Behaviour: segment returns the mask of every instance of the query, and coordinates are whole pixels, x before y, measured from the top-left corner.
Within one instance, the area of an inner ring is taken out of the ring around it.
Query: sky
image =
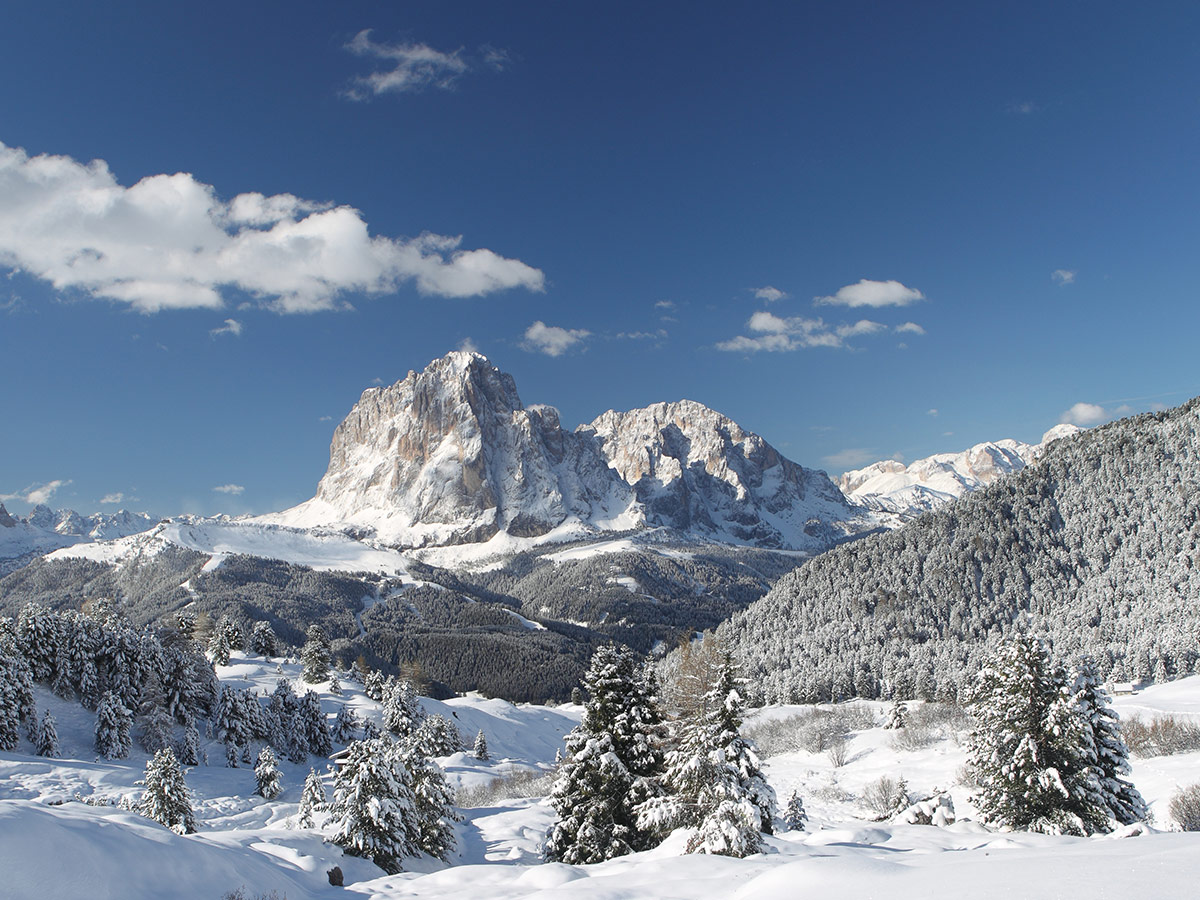
[[[464,3],[46,3],[8,7],[0,47],[0,496],[18,514],[37,502],[89,512],[129,508],[161,514],[267,513],[308,499],[325,469],[332,432],[366,387],[394,382],[454,348],[476,348],[515,378],[524,403],[552,404],[571,427],[611,410],[688,397],[724,413],[799,463],[835,474],[884,458],[908,460],[1007,437],[1033,442],[1060,421],[1089,425],[1200,395],[1197,288],[1200,5],[1183,3]]]

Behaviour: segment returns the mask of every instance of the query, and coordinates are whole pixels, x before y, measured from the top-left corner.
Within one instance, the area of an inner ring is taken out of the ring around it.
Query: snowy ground
[[[1200,780],[1200,752],[1135,761],[1133,778],[1156,814],[1155,828],[1087,839],[991,832],[978,825],[956,774],[965,754],[951,738],[941,739],[915,751],[894,748],[894,733],[875,726],[853,733],[840,767],[826,753],[790,752],[767,759],[767,772],[782,802],[793,788],[800,789],[811,818],[807,830],[770,837],[767,853],[744,860],[682,855],[679,834],[655,850],[587,868],[540,863],[540,846],[554,815],[542,799],[493,800],[485,807],[466,809],[452,866],[426,859],[407,860],[404,873],[387,877],[367,861],[344,856],[317,831],[292,827],[306,767],[282,762],[285,792],[274,802],[256,796],[251,768],[226,769],[220,745],[208,744],[211,765],[188,770],[200,832],[184,838],[132,813],[80,803],[73,796],[136,794],[147,755],[138,751],[126,761],[97,760],[90,744],[95,715],[39,689],[38,705],[56,716],[64,759],[42,760],[23,742],[19,752],[0,755],[0,895],[6,898],[180,898],[214,900],[244,885],[248,897],[273,891],[292,900],[345,896],[387,898],[662,898],[769,900],[817,895],[832,897],[1026,898],[1187,897],[1200,879],[1200,834],[1168,833],[1167,803],[1177,787]],[[443,702],[424,700],[425,709],[452,717],[469,741],[482,727],[493,759],[483,764],[463,752],[441,761],[453,782],[470,789],[516,769],[543,770],[550,766],[564,734],[579,719],[579,707],[518,706],[475,696]],[[872,822],[860,794],[881,775],[904,776],[913,791],[950,790],[960,821],[947,828]],[[1120,714],[1168,712],[1200,718],[1200,678],[1188,678],[1117,700]],[[298,666],[238,654],[219,674],[227,682],[269,691],[280,677],[296,678]],[[346,679],[341,699],[322,689],[323,704],[331,716],[343,701],[372,716],[378,710]],[[778,707],[758,712],[751,722],[803,713],[804,707]],[[346,888],[330,887],[325,872],[336,864],[345,872]],[[883,704],[868,704],[880,722]]]

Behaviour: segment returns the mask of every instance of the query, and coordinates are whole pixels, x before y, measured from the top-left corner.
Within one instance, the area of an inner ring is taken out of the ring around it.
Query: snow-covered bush
[[[1124,722],[1122,728],[1124,739],[1129,749],[1135,756],[1146,758],[1188,752],[1200,749],[1200,725],[1194,721],[1170,715],[1157,715],[1148,722],[1135,715]]]
[[[943,827],[955,823],[955,813],[952,799],[949,794],[941,793],[930,798],[919,800],[909,806],[896,816],[896,820],[906,824],[925,825]]]
[[[1180,789],[1171,799],[1169,807],[1170,815],[1184,831],[1200,831],[1200,782]]]
[[[863,802],[876,816],[877,820],[890,819],[906,809],[910,803],[910,798],[906,780],[902,777],[895,779],[883,774],[879,779],[868,784],[862,791],[861,798]]]

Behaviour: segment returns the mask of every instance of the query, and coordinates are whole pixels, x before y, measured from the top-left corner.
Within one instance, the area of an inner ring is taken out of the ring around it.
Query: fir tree
[[[225,645],[232,651],[240,651],[245,649],[246,644],[244,631],[241,625],[229,615],[223,615],[218,621],[215,627],[215,631],[222,634],[225,640]]]
[[[439,714],[433,714],[422,719],[413,736],[415,744],[423,756],[438,757],[446,757],[463,749],[463,738],[455,725],[447,718]]]
[[[123,759],[127,757],[131,748],[132,715],[112,691],[106,691],[102,696],[97,712],[97,720],[95,730],[95,749],[107,759]]]
[[[665,780],[669,794],[644,803],[639,811],[641,826],[660,833],[679,827],[693,828],[686,851],[743,857],[762,850],[762,833],[772,833],[776,799],[762,772],[753,745],[739,734],[744,709],[735,665],[730,655],[724,652],[714,682],[704,696],[703,711],[698,721],[683,722],[680,744],[668,754]]]
[[[1052,668],[1049,653],[1039,640],[1027,634],[1019,634],[1002,644],[993,660],[981,672],[968,700],[976,723],[968,739],[968,756],[979,786],[974,800],[986,822],[1017,829],[1052,833],[1089,834],[1105,816],[1097,802],[1094,780],[1087,757],[1087,726],[1066,686],[1065,672]]]
[[[1128,757],[1129,751],[1123,740],[1119,719],[1110,706],[1110,700],[1100,681],[1093,659],[1083,658],[1074,671],[1072,688],[1075,705],[1085,725],[1085,748],[1087,757],[1090,762],[1095,785],[1097,805],[1107,811],[1107,815],[1123,826],[1146,820],[1148,813],[1146,804],[1138,791],[1127,778],[1130,772]],[[1110,830],[1107,826],[1096,830]]]
[[[547,841],[546,854],[549,859],[575,865],[597,862],[653,846],[653,836],[637,822],[636,807],[656,795],[663,761],[655,740],[662,727],[657,709],[641,681],[629,652],[607,646],[597,649],[584,680],[588,695],[582,721],[565,739],[569,755],[554,784],[550,801],[558,816]]]
[[[359,718],[352,708],[344,704],[340,707],[335,720],[332,735],[333,740],[339,744],[346,744],[355,739],[360,725]]]
[[[307,751],[319,756],[329,756],[333,749],[329,726],[318,695],[315,691],[309,690],[301,700],[298,718],[298,730],[302,731]]]
[[[231,649],[228,644],[228,639],[226,633],[220,630],[215,630],[212,635],[208,643],[207,654],[213,664],[221,666],[228,665],[230,658]]]
[[[789,796],[783,818],[788,829],[794,831],[802,830],[806,824],[808,819],[801,796],[797,790],[793,790]]]
[[[39,725],[35,743],[35,752],[40,756],[54,758],[59,757],[59,742],[54,718],[48,709],[44,714]]]
[[[20,738],[21,708],[17,683],[19,662],[14,656],[6,655],[0,647],[0,751],[12,751],[17,748]]]
[[[382,713],[384,729],[399,737],[404,738],[414,733],[423,718],[412,683],[407,680],[390,680],[384,688],[383,708]]]
[[[276,636],[269,622],[260,620],[255,626],[251,635],[250,646],[251,651],[263,657],[273,657],[277,655],[277,648],[278,644]]]
[[[232,740],[226,740],[224,744],[225,752],[226,766],[232,768],[239,768],[239,749],[237,744]]]
[[[256,782],[256,792],[267,800],[275,799],[281,792],[281,774],[276,757],[269,746],[264,746],[258,755],[254,770]]]
[[[331,662],[331,653],[329,641],[324,632],[317,624],[309,626],[306,635],[306,641],[301,652],[301,660],[303,667],[303,680],[309,684],[325,681],[328,676]]]
[[[328,692],[333,696],[341,696],[343,692],[337,671],[331,670],[328,682]]]
[[[420,829],[411,777],[399,754],[396,744],[387,737],[352,743],[336,774],[333,800],[329,810],[332,832],[329,840],[338,845],[348,854],[368,858],[390,875],[401,871],[401,859],[417,852]]]
[[[884,726],[885,729],[902,729],[907,726],[908,718],[908,712],[907,707],[904,701],[897,698],[893,702],[889,710]]]
[[[458,819],[453,810],[453,792],[448,784],[440,767],[423,752],[416,741],[410,741],[407,745],[401,744],[401,763],[408,768],[411,780],[417,824],[415,842],[418,849],[431,856],[446,861],[454,848],[453,822]]]
[[[188,788],[178,762],[170,749],[163,749],[156,752],[154,758],[147,762],[144,780],[145,791],[139,806],[141,813],[180,834],[194,833],[196,829]]]
[[[298,826],[304,828],[315,828],[315,814],[324,809],[326,802],[326,794],[322,780],[313,767],[310,771],[305,781],[299,805]]]
[[[371,670],[365,676],[363,681],[364,685],[364,692],[368,698],[378,702],[382,702],[386,685],[386,681],[382,673],[377,670]]]
[[[182,765],[191,766],[199,765],[201,761],[200,736],[195,724],[191,723],[185,729],[183,739],[179,747],[179,760]]]
[[[480,761],[489,761],[489,757],[488,746],[484,732],[481,728],[477,735],[474,743],[473,754],[476,759]]]

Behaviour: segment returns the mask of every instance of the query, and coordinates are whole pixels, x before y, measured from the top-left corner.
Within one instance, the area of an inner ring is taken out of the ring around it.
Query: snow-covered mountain
[[[874,523],[844,498],[823,472],[808,470],[783,457],[763,439],[694,401],[662,403],[624,413],[609,411],[590,424],[567,432],[552,406],[523,406],[513,379],[476,352],[453,352],[390,387],[368,389],[334,433],[328,469],[311,501],[261,520],[296,527],[340,527],[405,548],[489,541],[496,537],[533,538],[664,527],[705,539],[784,549],[819,550]]]
[[[137,513],[121,510],[114,514],[99,513],[83,516],[71,509],[52,510],[44,505],[37,505],[26,517],[12,516],[0,502],[0,574],[10,570],[17,561],[79,543],[116,539],[143,532],[157,524],[160,520],[145,513]]]
[[[862,506],[907,517],[928,511],[994,482],[1003,476],[1019,471],[1039,459],[1050,442],[1082,431],[1075,425],[1058,425],[1046,432],[1038,444],[1030,444],[1011,439],[980,443],[960,452],[938,454],[906,464],[893,460],[882,460],[861,469],[846,472],[838,480],[838,485],[849,500]]]

